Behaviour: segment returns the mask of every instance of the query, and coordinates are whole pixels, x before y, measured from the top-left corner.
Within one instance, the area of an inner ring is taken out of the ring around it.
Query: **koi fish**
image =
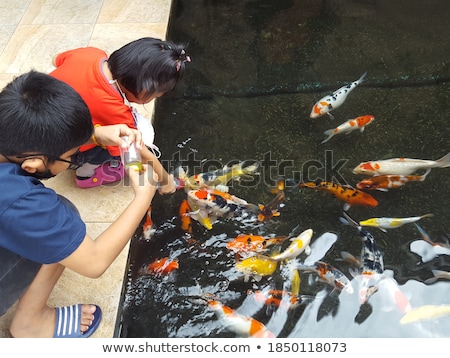
[[[265,251],[270,246],[277,244],[281,244],[290,236],[269,237],[265,237],[257,235],[249,234],[239,234],[235,239],[227,243],[227,249],[234,251],[236,253],[241,252],[254,252],[259,253]]]
[[[421,216],[401,218],[388,218],[384,217],[378,218],[372,218],[364,220],[359,222],[359,225],[363,226],[376,227],[385,232],[389,229],[397,228],[404,225],[408,223],[413,223],[424,218],[429,217],[433,217],[433,214],[426,214]]]
[[[309,272],[313,272],[317,274],[322,281],[330,285],[339,291],[343,290],[350,294],[352,294],[354,291],[350,281],[342,272],[333,266],[327,263],[320,261],[316,261],[315,263],[307,265],[301,264],[296,265],[296,268],[302,271]]]
[[[146,218],[143,225],[143,234],[145,239],[148,240],[152,237],[156,230],[153,224],[152,217],[152,209],[151,204],[148,209],[146,214]]]
[[[173,260],[169,260],[168,256],[161,259],[157,259],[148,265],[148,273],[159,275],[166,275],[175,270],[179,268],[178,259]]]
[[[384,175],[388,174],[393,175],[409,175],[420,169],[445,168],[450,166],[450,152],[443,157],[435,161],[431,160],[414,159],[406,158],[395,158],[384,160],[362,162],[352,170],[354,174],[375,175]]]
[[[424,305],[415,308],[406,313],[401,319],[400,322],[402,324],[406,324],[418,322],[426,320],[434,320],[446,316],[450,314],[450,305]]]
[[[433,283],[440,279],[450,280],[450,272],[445,271],[441,270],[431,270],[434,276],[430,278],[425,280],[424,283],[429,284]]]
[[[272,332],[268,330],[264,324],[254,318],[242,315],[235,310],[227,306],[223,305],[219,302],[214,300],[208,301],[208,305],[216,314],[216,315],[225,328],[235,333],[240,337],[261,338],[275,338],[275,336]]]
[[[181,203],[179,209],[179,214],[181,221],[181,229],[184,231],[192,234],[192,222],[191,217],[189,214],[192,210],[186,198]]]
[[[298,184],[298,187],[301,188],[307,187],[313,189],[329,192],[337,198],[345,202],[349,206],[355,205],[368,206],[374,207],[378,205],[378,201],[374,197],[369,194],[357,189],[350,186],[342,186],[336,183],[325,181],[319,181],[317,182],[303,182]]]
[[[354,275],[359,278],[359,297],[362,304],[366,303],[370,296],[377,291],[376,285],[381,278],[384,271],[384,267],[383,254],[379,249],[372,234],[365,229],[351,218],[346,212],[343,212],[344,218],[340,218],[342,223],[355,227],[363,241],[363,245],[361,251],[361,266],[359,275],[354,272]]]
[[[285,183],[284,179],[279,179],[276,184],[274,192],[276,195],[269,203],[265,205],[259,204],[258,221],[262,222],[267,220],[273,217],[280,216],[279,210],[285,198],[285,193],[284,191],[285,187]]]
[[[320,99],[313,107],[310,114],[310,118],[316,118],[326,114],[332,119],[334,118],[330,112],[335,109],[342,105],[346,99],[349,93],[361,83],[364,79],[367,73],[366,71],[357,81],[355,81],[348,85],[342,87],[332,93]]]
[[[212,229],[213,223],[217,221],[218,218],[226,215],[235,213],[239,209],[246,209],[256,213],[258,209],[256,205],[248,203],[247,201],[227,193],[213,189],[200,189],[196,190],[190,190],[187,194],[187,201],[192,211],[184,215],[188,215],[209,230]]]
[[[416,181],[423,182],[431,171],[429,167],[423,175],[388,175],[379,175],[369,178],[364,179],[356,184],[356,188],[360,189],[373,190],[388,191],[388,189],[392,189],[401,187],[407,183]]]
[[[410,243],[410,248],[411,252],[415,253],[421,257],[422,262],[426,262],[430,261],[436,257],[440,255],[450,255],[450,245],[447,243],[439,243],[432,241],[428,234],[415,222],[415,225],[421,234],[423,239],[414,241]]]
[[[324,135],[328,136],[320,143],[324,143],[330,140],[334,136],[338,134],[344,133],[348,134],[355,130],[360,130],[360,132],[363,132],[366,126],[370,124],[376,118],[371,115],[366,115],[362,116],[352,119],[350,119],[337,127],[333,129],[325,130]]]
[[[184,187],[186,191],[207,188],[213,188],[224,192],[228,192],[228,188],[227,184],[232,180],[247,175],[254,175],[259,166],[257,162],[244,168],[245,161],[229,166],[224,166],[223,168],[190,176],[189,177],[182,167],[177,168],[178,175],[184,182]]]
[[[311,249],[309,245],[313,234],[313,229],[308,229],[304,231],[299,235],[291,239],[291,244],[281,253],[270,257],[271,260],[277,261],[290,260],[295,258],[304,252],[308,255],[311,253]]]
[[[274,273],[278,266],[278,262],[269,257],[262,255],[255,255],[238,262],[234,265],[236,269],[244,274],[244,280],[247,281],[252,276],[257,282],[264,276],[268,276]]]
[[[289,310],[293,309],[297,307],[301,304],[309,302],[313,300],[312,296],[300,295],[284,290],[268,289],[270,290],[265,290],[247,291],[247,294],[251,295],[256,301],[261,302],[265,305],[284,309]]]

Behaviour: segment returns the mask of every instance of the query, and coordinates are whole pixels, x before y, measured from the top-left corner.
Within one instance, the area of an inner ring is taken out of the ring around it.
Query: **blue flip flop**
[[[102,312],[99,306],[95,305],[96,309],[94,313],[94,318],[91,325],[84,333],[80,331],[81,310],[82,306],[81,304],[76,304],[76,305],[60,307],[56,307],[56,323],[53,338],[87,338],[93,334],[96,330],[101,322],[102,316]]]

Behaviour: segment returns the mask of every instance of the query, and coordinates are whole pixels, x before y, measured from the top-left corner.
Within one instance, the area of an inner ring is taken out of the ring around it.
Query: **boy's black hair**
[[[40,153],[50,157],[57,157],[73,148],[81,145],[87,142],[93,134],[93,126],[91,117],[87,106],[80,96],[73,88],[61,81],[46,74],[35,71],[31,71],[16,78],[5,87],[0,94],[0,153],[9,156],[20,155],[26,153]]]
[[[109,68],[114,78],[136,97],[144,90],[146,91],[144,98],[148,98],[157,93],[165,93],[173,90],[178,81],[182,78],[185,70],[185,63],[190,61],[184,50],[184,45],[149,37],[145,37],[131,42],[125,45],[112,53],[108,59]]]

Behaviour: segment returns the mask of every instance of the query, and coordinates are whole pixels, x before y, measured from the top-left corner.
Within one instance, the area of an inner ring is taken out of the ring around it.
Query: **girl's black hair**
[[[61,81],[46,74],[34,71],[30,71],[16,78],[5,87],[0,94],[0,153],[9,156],[20,155],[26,153],[40,153],[50,157],[57,157],[73,148],[81,145],[87,142],[93,134],[93,127],[90,113],[86,104],[73,88]]]
[[[185,52],[184,45],[149,37],[145,37],[131,42],[125,45],[111,54],[108,60],[109,69],[115,79],[136,97],[144,90],[145,94],[144,99],[148,98],[157,93],[165,93],[173,90],[178,81],[183,77],[185,69],[185,62],[190,62],[190,58]]]

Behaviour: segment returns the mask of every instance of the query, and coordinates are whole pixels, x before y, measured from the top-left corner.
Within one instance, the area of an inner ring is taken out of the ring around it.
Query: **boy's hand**
[[[140,172],[132,166],[128,169],[127,173],[129,177],[131,185],[136,195],[149,195],[149,203],[154,195],[157,189],[158,179],[157,175],[152,169],[152,167],[145,164],[143,164],[143,170]]]

